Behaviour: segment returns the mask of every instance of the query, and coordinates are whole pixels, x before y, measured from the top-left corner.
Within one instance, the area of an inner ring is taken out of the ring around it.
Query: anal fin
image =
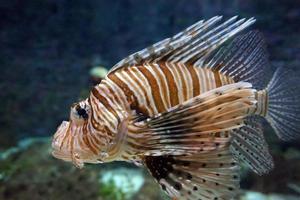
[[[249,167],[255,172],[260,175],[268,173],[274,166],[273,160],[271,154],[269,153],[268,146],[264,138],[263,131],[261,123],[258,118],[259,117],[248,117],[245,121],[245,126],[239,129],[232,131],[232,140],[230,149],[235,159],[245,164]]]

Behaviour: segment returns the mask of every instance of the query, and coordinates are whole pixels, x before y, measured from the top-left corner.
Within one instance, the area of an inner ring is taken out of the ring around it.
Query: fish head
[[[76,167],[81,168],[83,167],[84,163],[99,163],[99,157],[98,152],[97,154],[98,149],[92,148],[88,138],[90,134],[89,124],[91,120],[91,108],[88,99],[78,103],[74,103],[71,107],[70,112],[70,117],[69,121],[63,121],[57,129],[57,130],[53,137],[52,146],[52,155],[57,158],[65,161],[72,162]],[[104,142],[102,146],[105,146]]]

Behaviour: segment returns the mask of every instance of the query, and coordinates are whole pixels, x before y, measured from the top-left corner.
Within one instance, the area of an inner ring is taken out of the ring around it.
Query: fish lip
[[[70,162],[71,160],[72,162],[71,155],[64,153],[60,152],[62,151],[57,150],[53,150],[51,154],[52,154],[52,156],[58,159],[59,159]]]
[[[54,145],[58,145],[57,143],[58,141],[58,137],[62,135],[61,134],[65,135],[67,130],[70,125],[70,122],[68,121],[62,121],[62,122],[58,127],[54,135],[53,134],[52,147],[56,146]]]
[[[58,159],[61,159],[67,161],[72,161],[70,152],[66,151],[62,149],[61,148],[61,141],[64,136],[65,136],[66,132],[70,125],[70,122],[68,121],[62,121],[62,122],[58,127],[53,137],[51,146],[52,148],[52,156]]]

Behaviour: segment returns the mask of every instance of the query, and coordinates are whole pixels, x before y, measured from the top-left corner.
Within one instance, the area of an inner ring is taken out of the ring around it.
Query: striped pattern
[[[85,101],[78,104],[82,107],[90,106],[89,119],[85,121],[78,127],[74,126],[70,126],[63,138],[60,138],[61,141],[59,147],[61,149],[70,149],[71,154],[75,156],[74,149],[80,149],[80,159],[89,158],[90,162],[97,160],[102,162],[105,158],[124,160],[134,159],[135,149],[140,149],[134,141],[126,141],[128,145],[125,149],[121,144],[125,142],[119,139],[125,137],[126,132],[120,133],[120,124],[130,116],[138,116],[151,117],[165,111],[194,97],[211,90],[228,84],[235,83],[233,79],[217,71],[205,68],[201,68],[179,63],[169,63],[161,62],[159,63],[149,63],[139,66],[134,66],[120,69],[111,74],[98,85],[92,89],[90,97]],[[258,101],[257,108],[250,110],[250,113],[261,115],[266,115],[267,97],[266,93],[262,91],[257,93],[256,97]],[[99,157],[99,153],[104,152],[105,155]],[[73,162],[77,162],[74,156]],[[136,158],[137,162],[141,159]],[[74,135],[78,137],[70,137]]]
[[[159,62],[161,63],[149,63],[139,66],[134,66],[120,69],[112,73],[97,86],[93,89],[90,97],[93,113],[91,121],[96,130],[97,123],[106,128],[106,132],[98,132],[104,138],[106,133],[110,139],[112,135],[121,137],[117,131],[118,124],[124,115],[122,111],[126,111],[128,115],[150,117],[162,112],[200,94],[221,86],[234,83],[233,79],[218,72],[203,68],[195,67],[190,65]],[[141,148],[134,142],[129,140],[125,141],[129,144],[124,150],[118,159],[121,160],[132,160],[136,162],[141,160],[134,155],[136,150]],[[112,155],[110,152],[110,157],[117,157],[120,155]]]
[[[116,73],[109,74],[108,78],[101,83],[98,87],[107,87],[107,81],[115,85],[110,89],[117,88],[120,90],[114,92],[115,99],[120,97],[118,96],[125,96],[127,103],[132,110],[132,111],[147,116],[152,116],[165,111],[170,108],[198,95],[213,89],[227,84],[234,83],[233,79],[218,72],[203,68],[200,68],[179,63],[157,63],[145,64],[141,66],[135,66],[122,69],[115,72]]]
[[[255,110],[251,112],[257,115],[259,115],[265,117],[267,113],[268,103],[268,97],[267,90],[261,90],[256,93],[256,97],[257,101],[258,102]]]

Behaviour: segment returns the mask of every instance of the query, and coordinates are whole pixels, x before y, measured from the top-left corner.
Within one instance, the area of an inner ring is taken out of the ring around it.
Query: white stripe
[[[101,84],[95,87],[95,88],[101,96],[103,96],[106,100],[110,106],[117,114],[120,120],[121,118],[122,120],[122,114],[116,109],[114,108],[118,108],[118,104],[113,102],[112,103],[112,99],[115,99],[106,95],[110,93],[109,90],[103,85]],[[117,117],[112,113],[111,113],[114,117],[115,118]]]
[[[209,79],[208,79],[210,83],[210,89],[215,89],[216,87],[216,82],[214,74],[211,70],[207,70],[208,75]]]
[[[144,86],[143,81],[137,75],[139,72],[136,67],[133,67],[129,69],[131,73],[137,81],[139,83],[137,83],[129,76],[128,75],[128,79],[133,85],[134,89],[130,88],[137,98],[139,104],[144,106],[147,110],[148,113],[152,113],[151,105],[148,105],[147,103],[147,99],[146,99],[148,95],[147,96],[147,91],[145,91],[145,94],[142,88],[138,85]],[[139,92],[140,94],[138,95],[134,92]],[[129,87],[132,85],[128,84],[128,88]],[[133,70],[134,69],[136,70]]]
[[[151,87],[146,77],[138,70],[136,70],[136,74],[137,73],[140,75],[138,76],[137,76],[140,81],[142,86],[144,86],[144,88],[146,91],[148,99],[150,103],[151,108],[152,108],[154,113],[151,112],[150,114],[151,116],[158,113],[157,109],[154,102],[153,95],[151,89]]]
[[[118,96],[119,99],[122,104],[123,108],[126,108],[124,109],[129,110],[129,104],[126,99],[126,96],[123,90],[115,83],[111,80],[110,79],[106,79],[106,82],[110,87],[113,91],[116,96]]]
[[[118,113],[118,111],[122,110],[121,104],[120,106],[117,100],[117,97],[110,92],[109,87],[111,90],[111,88],[105,79],[104,81],[103,79],[103,83],[106,83],[104,84],[97,85],[102,88],[105,92],[104,95],[111,100],[112,100],[113,104],[114,107],[115,105],[116,109],[115,111]]]
[[[165,111],[168,108],[167,103],[163,95],[162,85],[161,81],[159,77],[153,69],[152,66],[148,65],[149,64],[144,64],[145,68],[149,70],[148,71],[153,75],[151,76],[155,77],[155,82],[156,80],[160,93],[161,94],[159,94],[162,100]],[[156,67],[158,66],[153,66]]]
[[[204,71],[204,69],[200,68],[198,68],[199,74],[200,75],[199,78],[201,82],[200,85],[200,90],[201,92],[200,91],[201,94],[207,91],[208,91],[206,81],[206,77]]]
[[[193,98],[193,89],[194,87],[192,77],[188,69],[186,68],[189,67],[182,64],[180,65],[182,65],[181,70],[182,68],[185,72],[184,71],[183,76],[185,79],[187,90],[187,99]],[[193,70],[195,71],[198,69]],[[192,66],[191,66],[191,67],[195,68]]]
[[[98,122],[100,122],[102,121],[103,126],[107,126],[114,134],[116,132],[117,128],[116,123],[117,125],[117,121],[115,117],[112,117],[112,115],[98,99],[92,94],[91,95],[91,100],[94,99],[94,104],[96,105],[94,109],[94,113],[97,113],[93,116],[97,116],[95,120]],[[112,124],[116,127],[112,127],[109,122],[109,121],[113,123]],[[106,116],[106,118],[104,117],[101,116]]]
[[[178,93],[175,95],[177,95],[179,102],[180,103],[184,102],[182,100],[182,95],[179,94],[179,92],[183,91],[180,89],[182,88],[181,86],[181,82],[179,81],[177,76],[175,75],[177,74],[174,69],[175,68],[177,67],[172,64],[174,63],[168,63],[167,61],[166,65],[171,73],[175,83],[175,85],[177,89]]]
[[[129,88],[137,99],[138,103],[141,105],[146,105],[146,100],[144,94],[142,90],[137,83],[135,83],[128,73],[123,71],[122,70],[121,74],[116,74],[120,80],[124,82]],[[134,75],[134,73],[131,68],[127,70],[130,70]]]
[[[167,102],[167,107],[169,108],[171,107],[170,96],[169,87],[168,82],[166,76],[163,72],[161,68],[160,68],[158,64],[155,63],[153,64],[155,68],[156,67],[160,74],[163,80],[161,81],[163,81],[166,88],[166,94],[163,94],[167,96],[167,99],[164,100]]]

